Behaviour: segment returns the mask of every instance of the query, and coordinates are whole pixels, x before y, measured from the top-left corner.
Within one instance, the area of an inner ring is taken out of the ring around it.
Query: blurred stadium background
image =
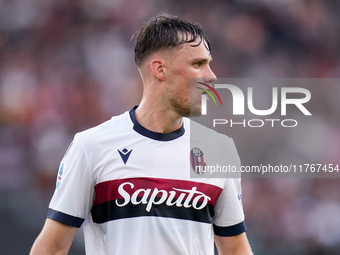
[[[134,42],[129,39],[141,23],[162,10],[202,24],[211,41],[213,59],[212,68],[218,77],[340,77],[340,2],[336,0],[229,0],[194,1],[129,0],[0,0],[0,237],[1,254],[27,254],[44,222],[49,201],[53,193],[59,162],[76,132],[98,124],[114,115],[129,109],[139,101],[141,94],[141,82],[133,60]],[[249,238],[255,254],[288,255],[340,255],[340,179],[244,179],[243,183],[245,212]],[[340,95],[340,86],[315,92],[324,98],[322,103],[315,102],[314,108],[322,109],[327,118],[334,120],[326,127],[322,124],[315,133],[327,134],[332,142],[340,144],[340,100],[334,94]],[[245,143],[252,144],[249,140],[243,142],[241,133],[235,143],[245,149],[239,152],[243,161],[250,157],[261,161],[280,140],[279,136],[269,145],[242,147]],[[84,254],[81,232],[72,246],[71,255]],[[339,160],[340,152],[335,150],[334,154]]]

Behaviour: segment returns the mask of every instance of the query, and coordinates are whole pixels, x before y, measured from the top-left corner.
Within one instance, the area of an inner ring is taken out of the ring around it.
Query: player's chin
[[[202,115],[201,112],[201,107],[191,107],[189,111],[189,115],[185,117],[198,117]]]
[[[201,107],[200,102],[195,104],[192,102],[191,104],[187,103],[188,104],[176,105],[178,107],[174,108],[177,110],[178,114],[182,116],[183,117],[196,117],[201,116]]]

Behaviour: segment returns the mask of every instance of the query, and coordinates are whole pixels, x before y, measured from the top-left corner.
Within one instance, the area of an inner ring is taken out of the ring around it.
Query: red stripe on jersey
[[[119,194],[119,190],[120,186],[126,194],[127,192],[131,197],[136,191],[138,192],[137,197],[142,197],[147,191],[151,195],[156,188],[159,191],[156,197],[159,197],[163,195],[163,190],[169,194],[170,191],[175,192],[174,199],[184,195],[186,197],[182,197],[185,199],[189,196],[191,196],[190,200],[192,201],[202,193],[210,198],[208,204],[214,205],[216,201],[222,192],[222,188],[214,185],[204,183],[189,181],[172,179],[150,178],[127,178],[125,179],[121,179],[108,181],[100,183],[95,186],[95,198],[93,205],[101,204],[102,203],[119,199],[123,199],[122,195]]]

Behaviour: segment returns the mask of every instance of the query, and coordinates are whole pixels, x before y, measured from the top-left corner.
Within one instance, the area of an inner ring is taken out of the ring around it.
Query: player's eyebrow
[[[192,60],[192,62],[206,62],[210,63],[213,59],[214,58],[210,58],[202,57],[203,58],[199,57],[194,57]]]

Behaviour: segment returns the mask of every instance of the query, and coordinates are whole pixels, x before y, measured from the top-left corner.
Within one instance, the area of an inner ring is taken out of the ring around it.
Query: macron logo
[[[122,151],[120,150],[118,150],[119,153],[124,163],[125,165],[132,151],[132,148],[131,150],[127,150],[125,147]]]

